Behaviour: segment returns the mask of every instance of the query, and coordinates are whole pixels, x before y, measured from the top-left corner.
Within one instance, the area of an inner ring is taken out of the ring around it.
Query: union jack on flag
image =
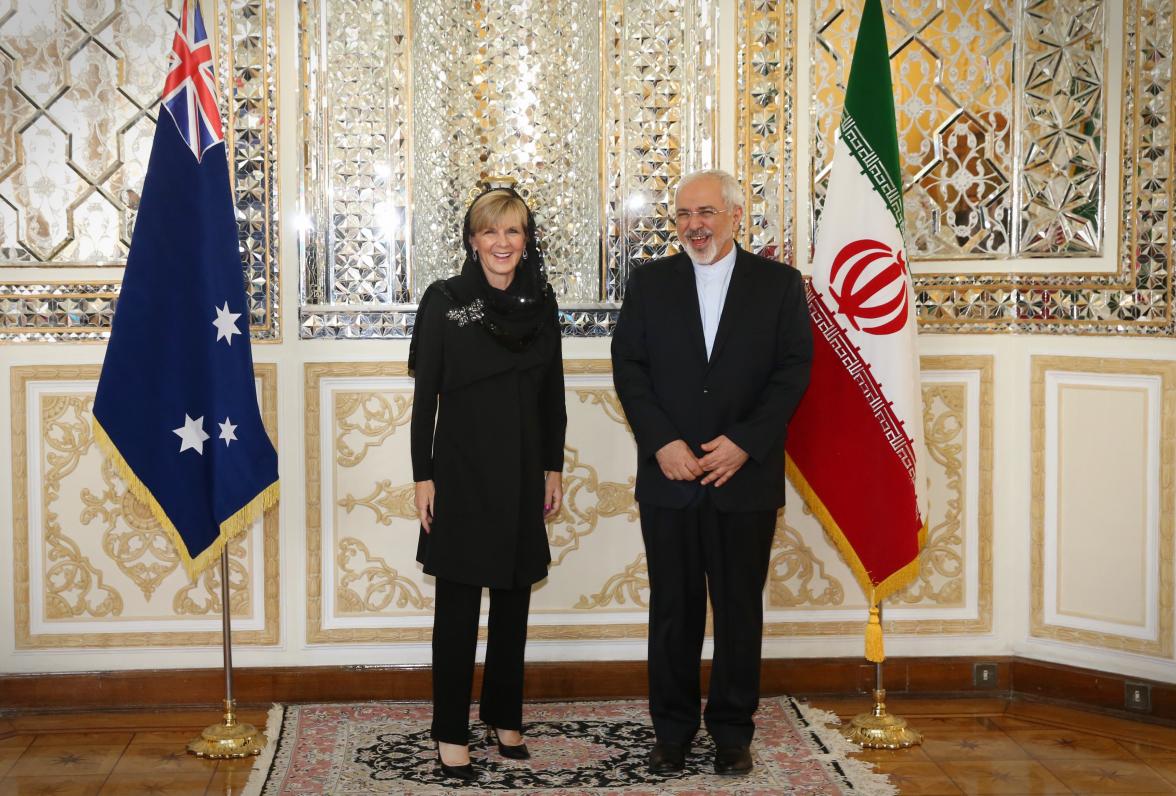
[[[211,42],[207,35],[198,0],[184,0],[179,26],[175,34],[169,59],[169,68],[163,91],[162,104],[172,118],[182,137],[199,162],[205,151],[223,141],[223,129],[217,101]]]

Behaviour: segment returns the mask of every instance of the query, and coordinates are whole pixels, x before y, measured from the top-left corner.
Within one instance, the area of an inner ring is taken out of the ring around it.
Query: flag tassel
[[[882,663],[885,659],[882,624],[881,626],[879,606],[875,604],[870,607],[868,620],[865,631],[865,658],[872,663]]]

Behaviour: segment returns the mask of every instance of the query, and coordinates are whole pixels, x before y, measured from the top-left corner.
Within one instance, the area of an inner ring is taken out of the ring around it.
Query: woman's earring
[[[522,259],[526,260],[528,256],[528,252],[525,248],[522,254]]]
[[[473,258],[476,263],[479,262],[479,255],[477,250],[475,249],[473,252]]]

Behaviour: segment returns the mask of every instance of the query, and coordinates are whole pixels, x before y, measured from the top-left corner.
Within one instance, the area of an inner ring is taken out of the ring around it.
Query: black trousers
[[[650,579],[650,610],[648,652],[650,712],[658,742],[689,745],[700,724],[700,660],[704,637],[708,588],[713,611],[714,648],[709,693],[704,718],[707,729],[718,746],[748,746],[754,734],[753,714],[758,706],[763,615],[762,593],[768,570],[777,511],[719,513],[704,496],[695,507],[672,509],[640,504],[640,517]]]
[[[469,720],[482,588],[437,578],[432,649],[433,720],[431,734],[438,741],[462,745],[469,743]],[[531,589],[530,585],[513,589],[491,589],[487,636],[487,647],[479,711],[480,720],[497,728],[521,731],[524,659]]]

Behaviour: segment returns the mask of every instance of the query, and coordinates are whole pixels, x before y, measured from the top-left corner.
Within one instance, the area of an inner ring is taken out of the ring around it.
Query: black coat
[[[436,489],[431,533],[420,532],[417,557],[427,574],[462,583],[497,588],[514,588],[543,580],[551,559],[543,516],[545,470],[561,471],[566,420],[560,335],[554,301],[550,307],[551,321],[522,352],[512,352],[495,340],[481,324],[449,313],[456,308],[435,283],[423,295],[418,319],[411,443],[414,481],[433,480]]]
[[[801,277],[798,270],[738,249],[709,363],[706,352],[693,265],[685,253],[639,265],[631,275],[612,343],[614,383],[638,446],[637,501],[667,508],[684,508],[708,488],[715,508],[726,512],[776,509],[785,503],[784,447],[788,422],[808,383],[812,354],[812,336]],[[663,475],[654,454],[667,443],[682,438],[700,458],[702,443],[724,434],[751,457],[722,487],[701,486],[699,481],[671,481]]]

